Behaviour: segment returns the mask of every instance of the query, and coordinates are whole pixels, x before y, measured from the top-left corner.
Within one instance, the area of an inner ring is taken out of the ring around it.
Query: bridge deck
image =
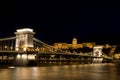
[[[107,56],[105,57],[100,56],[102,57],[100,57],[86,54],[74,53],[68,53],[54,52],[41,52],[31,51],[33,52],[29,51],[31,52],[25,51],[15,51],[3,50],[5,51],[1,50],[0,49],[0,54],[7,54],[11,53],[16,54],[20,53],[21,54],[33,54],[46,55],[63,55],[70,56],[68,55],[75,56],[82,56],[86,57],[99,58],[112,59],[114,58],[112,58]]]

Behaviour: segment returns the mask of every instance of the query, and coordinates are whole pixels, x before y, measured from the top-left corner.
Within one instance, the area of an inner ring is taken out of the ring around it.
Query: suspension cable
[[[34,38],[32,39],[35,40],[35,41],[44,45],[47,47],[48,47],[61,52],[66,53],[66,52],[60,49],[56,49],[52,46],[47,44],[44,42],[38,39]]]
[[[15,37],[10,37],[8,38],[4,38],[0,39],[0,41],[11,40],[17,38]]]

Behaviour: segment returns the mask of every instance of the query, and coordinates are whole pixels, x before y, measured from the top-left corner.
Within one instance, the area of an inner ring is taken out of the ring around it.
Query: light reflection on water
[[[109,64],[93,64],[77,65],[69,65],[53,66],[49,66],[33,67],[18,67],[10,69],[11,68],[0,68],[0,80],[119,80],[120,76],[120,68],[119,70],[120,65],[112,64],[113,63]]]

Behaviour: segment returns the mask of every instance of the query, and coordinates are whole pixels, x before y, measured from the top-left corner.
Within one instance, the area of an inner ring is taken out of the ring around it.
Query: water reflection
[[[70,65],[54,66],[50,66],[34,67],[17,67],[13,69],[7,68],[3,69],[2,67],[0,70],[0,74],[1,80],[74,80],[72,79],[77,80],[118,80],[120,78],[119,74],[120,76],[120,68],[119,70],[120,65],[112,64],[87,64],[83,65]]]

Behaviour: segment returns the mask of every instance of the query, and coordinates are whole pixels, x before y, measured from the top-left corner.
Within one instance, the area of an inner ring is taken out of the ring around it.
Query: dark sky
[[[0,22],[0,37],[5,37],[14,36],[14,32],[19,28],[30,27],[28,28],[33,28],[36,33],[35,36],[36,37],[48,43],[61,42],[66,42],[71,43],[72,38],[75,37],[78,39],[78,43],[85,42],[91,42],[104,43],[119,44],[120,38],[119,40],[120,35],[119,26],[120,26],[119,22],[120,22],[119,8],[117,6],[113,6],[112,1],[97,1],[99,2],[92,1],[94,2],[88,1],[84,2],[66,1],[61,2],[59,1],[51,2],[53,1],[45,2],[40,2],[40,0],[36,1],[37,0],[16,0],[12,2],[11,1],[2,3],[6,5],[2,6],[1,5]]]

